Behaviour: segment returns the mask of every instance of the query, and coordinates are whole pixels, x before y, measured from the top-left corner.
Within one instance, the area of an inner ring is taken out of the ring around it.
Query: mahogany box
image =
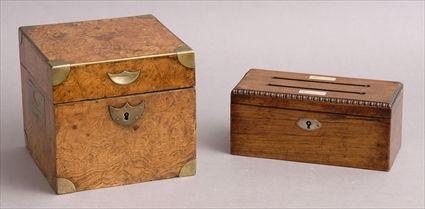
[[[171,32],[152,15],[67,23],[19,27],[20,64],[21,70],[24,127],[27,147],[32,157],[55,191],[60,194],[92,189],[177,177],[195,175],[195,70],[194,51]]]
[[[376,170],[389,171],[400,148],[402,132],[402,109],[403,85],[398,82],[325,76],[255,69],[251,69],[233,90],[231,96],[231,153],[237,155],[333,165],[352,167]]]

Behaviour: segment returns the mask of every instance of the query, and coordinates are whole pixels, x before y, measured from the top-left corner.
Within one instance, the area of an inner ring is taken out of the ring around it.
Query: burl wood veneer
[[[196,170],[195,67],[194,52],[152,15],[142,16],[23,27],[19,28],[19,34],[24,123],[27,147],[38,166],[58,194],[177,177],[194,175]]]
[[[398,82],[323,76],[275,71],[251,69],[231,93],[231,153],[237,155],[268,158],[304,162],[389,171],[400,148],[401,142],[402,110],[403,85]]]
[[[73,182],[77,191],[169,178],[178,177],[181,169],[185,164],[195,158],[195,103],[195,89],[190,89],[165,91],[157,93],[151,93],[96,100],[58,104],[55,109],[56,127],[56,151],[57,165],[56,174],[58,178],[65,178]],[[144,103],[145,108],[141,119],[128,127],[118,126],[110,117],[108,109],[109,105],[120,107],[128,102],[133,105]]]

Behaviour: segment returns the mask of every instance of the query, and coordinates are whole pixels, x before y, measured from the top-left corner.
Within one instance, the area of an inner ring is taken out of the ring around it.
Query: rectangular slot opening
[[[297,81],[305,82],[318,83],[334,84],[337,85],[353,86],[360,87],[370,87],[370,85],[366,84],[356,84],[340,82],[327,81],[323,80],[311,80],[303,79],[287,78],[283,77],[273,76],[272,79],[286,80]]]
[[[297,89],[312,90],[322,91],[331,92],[343,93],[354,94],[364,95],[366,94],[365,92],[355,91],[351,91],[337,90],[321,88],[315,88],[307,87],[297,86],[289,85],[275,84],[269,83],[268,86],[280,87],[291,88]]]

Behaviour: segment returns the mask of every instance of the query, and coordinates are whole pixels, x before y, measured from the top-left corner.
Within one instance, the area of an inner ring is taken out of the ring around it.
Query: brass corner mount
[[[183,45],[176,49],[177,56],[180,63],[184,66],[190,68],[195,68],[195,56],[194,52],[189,46],[185,45]]]
[[[63,194],[76,192],[76,188],[74,184],[69,180],[65,178],[56,178],[57,183],[56,190],[57,194]]]
[[[60,84],[66,80],[70,72],[71,67],[71,63],[64,61],[49,61],[48,63],[51,69],[52,85],[55,86]]]
[[[194,176],[196,173],[196,159],[193,159],[191,160],[184,165],[181,169],[179,175],[179,177]]]

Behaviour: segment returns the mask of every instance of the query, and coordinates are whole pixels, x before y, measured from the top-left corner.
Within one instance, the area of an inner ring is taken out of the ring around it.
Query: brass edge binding
[[[196,159],[193,159],[191,160],[184,165],[181,169],[179,173],[179,177],[194,176],[196,173]]]
[[[140,56],[124,58],[114,59],[98,61],[87,62],[75,63],[66,63],[69,64],[69,67],[75,67],[88,65],[99,64],[115,62],[127,61],[134,60],[143,59],[154,58],[170,56],[176,56],[176,52],[169,52],[171,53],[156,54]]]
[[[391,108],[391,104],[384,102],[367,101],[363,100],[349,99],[334,98],[317,96],[310,96],[294,94],[286,93],[278,93],[265,91],[261,91],[245,89],[235,89],[231,91],[233,95],[239,95],[248,96],[252,95],[257,96],[271,97],[274,98],[287,99],[308,100],[312,101],[325,102],[343,104],[358,105],[374,107],[381,108]]]
[[[74,184],[69,180],[65,178],[56,178],[57,185],[56,190],[57,194],[63,194],[76,192],[76,188]]]
[[[180,63],[184,66],[190,68],[195,68],[195,57],[194,52],[191,48],[186,45],[183,45],[176,49],[177,56]]]
[[[195,68],[195,65],[194,52],[191,48],[186,45],[183,45],[173,51],[165,53],[139,56],[123,58],[104,60],[100,61],[96,61],[76,63],[71,63],[64,61],[50,61],[49,63],[52,68],[61,68],[68,67],[66,68],[75,67],[89,65],[106,63],[126,61],[142,59],[156,58],[161,57],[173,56],[177,56],[181,64],[189,68]]]
[[[52,83],[54,87],[55,86],[60,84],[66,80],[70,72],[71,64],[71,63],[64,61],[50,61],[49,64],[51,68]]]

